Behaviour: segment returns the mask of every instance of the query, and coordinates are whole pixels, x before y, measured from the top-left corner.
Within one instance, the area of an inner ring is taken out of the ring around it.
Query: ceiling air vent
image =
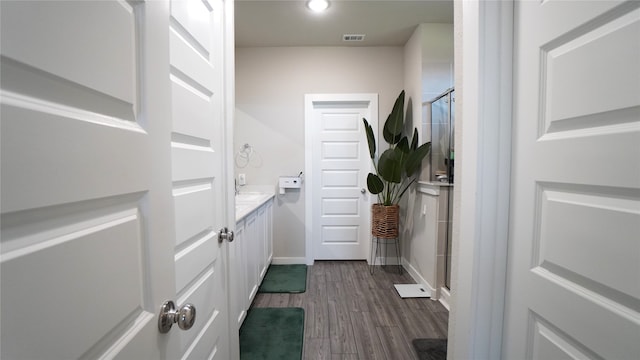
[[[343,41],[352,42],[357,42],[362,41],[364,40],[365,34],[344,34],[343,37]]]

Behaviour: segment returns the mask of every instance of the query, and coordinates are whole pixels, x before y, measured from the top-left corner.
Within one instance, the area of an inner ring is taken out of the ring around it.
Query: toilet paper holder
[[[302,182],[303,182],[302,177],[302,173],[301,173],[297,176],[280,176],[279,179],[279,189],[280,194],[284,194],[285,193],[285,189],[292,189],[301,188]]]

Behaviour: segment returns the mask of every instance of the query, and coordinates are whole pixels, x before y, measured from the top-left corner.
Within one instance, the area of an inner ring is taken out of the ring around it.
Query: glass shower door
[[[452,243],[453,205],[454,193],[452,185],[448,192],[448,206],[447,208],[448,216],[445,264],[445,285],[449,290],[451,287],[451,265]],[[449,154],[447,166],[448,167],[449,183],[453,185],[454,174],[455,144],[454,130],[455,128],[455,91],[451,91],[449,94]]]
[[[432,143],[431,158],[431,181],[443,183],[453,183],[454,146],[453,135],[453,99],[454,91],[451,90],[435,100],[431,104],[431,139]]]

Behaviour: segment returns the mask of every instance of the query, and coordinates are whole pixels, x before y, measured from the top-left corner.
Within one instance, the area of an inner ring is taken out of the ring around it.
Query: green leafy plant
[[[423,160],[431,150],[431,143],[428,142],[418,146],[418,135],[416,127],[410,144],[407,135],[403,135],[404,125],[404,104],[405,94],[404,89],[395,101],[393,108],[384,125],[383,132],[383,137],[390,147],[380,155],[377,164],[375,159],[376,149],[376,142],[374,132],[367,120],[363,118],[367,139],[370,154],[376,173],[369,173],[367,179],[367,186],[370,193],[377,195],[379,203],[387,206],[399,203],[401,198],[416,179],[414,176],[420,167]]]

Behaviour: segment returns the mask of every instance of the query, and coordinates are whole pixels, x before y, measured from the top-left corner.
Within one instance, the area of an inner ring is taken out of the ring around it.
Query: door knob
[[[365,194],[366,192],[365,188],[362,188],[361,191],[362,194]]]
[[[228,242],[233,242],[234,238],[234,232],[227,229],[229,228],[225,227],[219,230],[219,234],[218,239],[219,243],[221,243],[225,240],[230,241]]]
[[[161,307],[158,322],[158,326],[160,333],[168,333],[174,323],[177,323],[180,329],[185,330],[189,330],[194,324],[196,316],[196,307],[192,304],[188,303],[177,309],[175,307],[175,303],[170,300],[166,300]]]

